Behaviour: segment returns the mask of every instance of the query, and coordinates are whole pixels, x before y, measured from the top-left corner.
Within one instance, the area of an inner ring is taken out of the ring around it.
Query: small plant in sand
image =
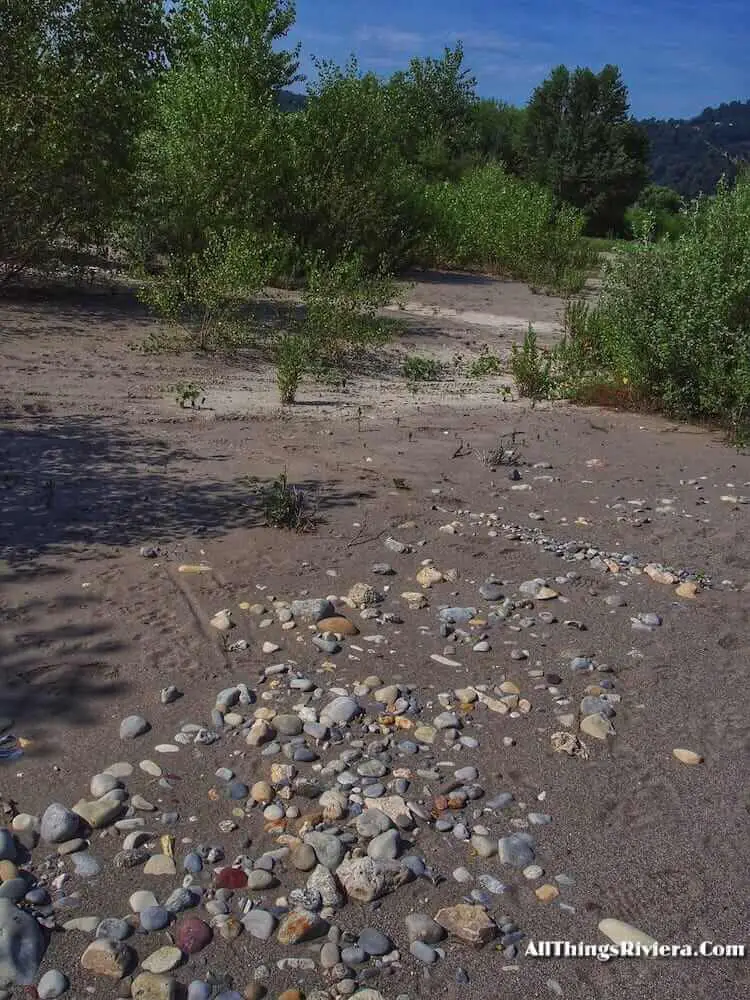
[[[176,401],[181,408],[185,408],[189,406],[194,408],[205,403],[205,396],[203,387],[196,383],[192,382],[180,382],[173,387]]]
[[[477,456],[481,463],[490,468],[494,468],[502,466],[514,467],[520,465],[522,452],[519,443],[520,431],[514,430],[510,434],[501,436],[496,445],[489,449],[477,452]]]
[[[315,352],[309,339],[302,332],[286,331],[277,336],[272,346],[272,355],[276,370],[276,379],[282,405],[290,405],[295,402],[297,390],[304,376],[310,372],[313,365]]]
[[[411,355],[404,360],[401,369],[402,375],[412,391],[416,391],[421,383],[438,381],[442,372],[442,364],[436,359],[415,355]]]
[[[503,365],[499,356],[490,352],[488,345],[484,345],[478,357],[469,363],[467,371],[468,377],[472,379],[481,379],[501,374],[503,370]]]
[[[263,507],[266,524],[273,527],[284,528],[301,532],[310,531],[314,526],[314,507],[308,494],[299,487],[289,483],[286,472],[282,472],[263,492]]]
[[[553,368],[553,357],[550,352],[538,346],[536,334],[530,324],[521,346],[514,344],[511,351],[510,368],[520,394],[533,400],[549,399],[554,395],[555,383]]]

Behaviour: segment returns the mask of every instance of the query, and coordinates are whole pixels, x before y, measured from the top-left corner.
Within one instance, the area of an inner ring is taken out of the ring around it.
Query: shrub
[[[478,379],[501,374],[503,370],[503,365],[499,356],[490,352],[488,346],[484,345],[479,356],[470,362],[467,373],[470,379]]]
[[[411,355],[404,360],[401,370],[404,378],[411,384],[435,381],[439,379],[442,369],[441,363],[436,359],[415,355]]]
[[[277,477],[266,489],[263,494],[263,508],[267,525],[302,532],[311,530],[315,526],[314,508],[307,494],[299,487],[289,483],[286,472]]]
[[[619,255],[606,270],[601,300],[598,307],[576,317],[578,343],[590,374],[605,377],[611,384],[629,387],[629,392],[658,404],[667,414],[682,418],[700,418],[726,425],[735,435],[742,436],[750,431],[750,174],[743,175],[732,190],[723,184],[715,196],[695,203],[685,215],[685,231],[677,240],[638,244],[631,253]]]
[[[535,401],[550,398],[554,395],[555,385],[553,374],[553,366],[554,356],[552,352],[538,346],[536,334],[530,324],[521,346],[513,344],[511,349],[510,368],[520,394]]]
[[[581,287],[596,257],[582,239],[585,220],[581,213],[566,206],[556,210],[552,195],[541,187],[511,176],[498,164],[471,170],[455,184],[443,183],[431,185],[427,192],[433,220],[432,229],[425,242],[424,255],[432,264],[458,267],[475,266],[559,289],[574,290]]]

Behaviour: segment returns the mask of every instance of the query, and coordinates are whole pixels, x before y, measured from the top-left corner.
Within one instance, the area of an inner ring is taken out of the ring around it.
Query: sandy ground
[[[370,673],[414,683],[426,699],[462,685],[519,677],[533,704],[532,714],[511,727],[507,718],[481,719],[482,779],[490,791],[509,789],[554,817],[538,834],[548,875],[563,871],[576,880],[564,896],[573,913],[539,902],[527,885],[507,900],[507,910],[533,940],[603,941],[596,923],[617,916],[667,943],[748,943],[749,708],[747,665],[749,580],[750,460],[707,433],[651,417],[505,400],[506,377],[471,383],[458,374],[413,397],[393,373],[401,351],[470,357],[485,343],[502,354],[532,321],[544,339],[559,331],[561,303],[514,284],[429,276],[408,291],[411,327],[400,345],[383,353],[383,366],[335,392],[305,385],[298,407],[278,411],[272,373],[248,362],[143,355],[135,349],[152,322],[127,296],[60,295],[13,299],[0,304],[2,379],[0,438],[0,713],[35,746],[20,762],[0,764],[0,795],[32,813],[56,798],[70,804],[86,793],[89,777],[111,763],[149,753],[119,744],[116,727],[123,716],[142,711],[154,725],[149,744],[171,739],[182,721],[206,717],[218,689],[262,670],[261,639],[285,642],[301,668],[320,672],[320,655],[242,617],[250,654],[227,654],[206,622],[220,608],[279,597],[344,593],[358,580],[373,582],[371,564],[389,560],[397,571],[389,601],[404,617],[385,650],[338,656],[325,684],[346,686]],[[598,1000],[740,1000],[750,987],[747,961],[712,959],[585,961],[521,958],[514,971],[498,952],[458,945],[429,973],[407,958],[403,971],[373,982],[386,997],[544,998],[558,982],[564,997]],[[571,606],[555,609],[561,623],[499,640],[488,659],[466,650],[456,671],[429,661],[445,644],[437,635],[435,610],[440,604],[477,602],[477,586],[490,575],[510,582],[555,576],[577,569],[581,579],[560,588]],[[533,664],[562,675],[574,708],[595,676],[571,676],[566,663],[580,653],[611,663],[622,700],[613,740],[591,746],[588,761],[551,753],[554,701],[526,675]],[[468,513],[497,513],[499,521],[707,575],[713,585],[691,601],[643,576],[623,577],[570,562],[472,520]],[[466,861],[464,849],[433,835],[432,863],[449,878],[435,889],[423,880],[387,897],[377,914],[345,911],[353,927],[376,921],[406,951],[402,917],[410,908],[446,906],[462,897],[449,872]],[[316,495],[321,522],[315,534],[294,535],[264,527],[256,488],[283,471]],[[459,573],[459,583],[436,586],[429,610],[407,613],[397,599],[426,557]],[[208,962],[244,982],[255,965],[284,956],[244,935],[234,945],[220,942]],[[127,892],[107,874],[82,887],[85,913],[125,914]],[[478,458],[514,430],[522,443],[521,488]],[[84,944],[56,935],[44,964],[72,972],[74,998],[92,995],[76,964]],[[173,793],[179,811],[213,827],[215,806],[192,779]],[[206,407],[196,412],[178,409],[168,387],[185,379],[205,386]],[[227,759],[219,744],[189,764],[208,776]],[[632,630],[631,615],[660,613],[665,623],[652,633]],[[671,756],[674,747],[692,748],[706,757],[701,767],[683,767]],[[424,544],[402,557],[383,548],[387,534]],[[157,692],[171,682],[185,692],[180,702],[162,708]],[[203,560],[213,572],[186,578],[175,567]],[[294,974],[274,972],[270,996],[295,983]],[[526,664],[509,660],[510,640],[531,652]],[[614,609],[603,598],[624,592],[628,606]],[[206,973],[200,958],[177,977]],[[453,982],[458,965],[470,974],[468,986]],[[157,560],[140,556],[142,545],[159,546]],[[561,624],[568,618],[585,622],[585,633]],[[438,530],[453,520],[460,525],[455,535]],[[501,739],[511,731],[517,745],[506,749]],[[97,981],[96,997],[116,995]]]

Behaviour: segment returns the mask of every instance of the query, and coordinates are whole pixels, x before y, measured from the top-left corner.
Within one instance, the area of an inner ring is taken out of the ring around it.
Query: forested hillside
[[[654,183],[675,189],[684,196],[693,197],[702,192],[712,192],[722,174],[734,178],[742,161],[750,161],[750,101],[734,101],[715,108],[706,108],[700,115],[688,120],[664,120],[648,119],[642,123],[648,135],[651,149],[651,170]]]

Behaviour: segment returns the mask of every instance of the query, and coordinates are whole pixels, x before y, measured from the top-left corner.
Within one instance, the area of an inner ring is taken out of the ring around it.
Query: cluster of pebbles
[[[291,659],[265,666],[255,678],[220,690],[202,719],[183,723],[171,742],[155,744],[152,757],[117,762],[91,777],[86,795],[70,807],[56,801],[37,817],[6,803],[0,838],[0,1000],[16,996],[14,988],[34,985],[41,1000],[70,995],[72,970],[50,968],[39,976],[50,940],[61,934],[81,941],[79,980],[117,983],[117,995],[142,1000],[252,1000],[266,995],[270,976],[282,972],[292,984],[277,1000],[389,997],[388,977],[409,964],[423,973],[457,948],[490,946],[500,952],[502,967],[515,969],[522,957],[526,933],[506,911],[514,893],[526,892],[572,916],[575,878],[555,865],[554,817],[545,811],[545,791],[527,803],[511,787],[496,787],[481,774],[483,746],[514,746],[514,732],[542,701],[556,731],[547,735],[556,751],[585,758],[591,743],[613,737],[620,696],[613,667],[590,656],[571,657],[565,679],[533,662],[522,642],[524,631],[555,626],[586,630],[583,623],[555,613],[570,601],[561,592],[578,577],[574,570],[564,576],[519,583],[489,579],[478,588],[476,606],[438,606],[430,633],[445,645],[431,656],[437,665],[459,668],[463,654],[489,654],[500,630],[522,682],[491,666],[487,681],[427,694],[417,686],[372,675],[344,686],[325,682],[336,669],[331,660],[306,674]],[[404,622],[400,610],[384,611],[385,594],[361,582],[342,599],[324,598],[239,606],[259,617],[260,626],[302,631],[324,656],[393,644],[396,634],[360,633],[369,627],[386,630]],[[426,889],[446,883],[456,888],[452,903],[407,913],[399,935],[377,926],[380,901],[419,879]],[[240,937],[252,941],[261,960],[240,985],[209,976],[193,956]],[[209,767],[214,773],[204,793],[214,805],[217,826],[198,837],[179,809],[163,810],[160,796],[179,796],[171,762],[178,761],[183,783],[195,787]],[[111,880],[142,872],[142,887],[112,898],[111,915],[80,915],[80,884],[101,876],[104,868]],[[607,555],[497,523],[508,536],[539,544],[565,558],[599,560],[607,572],[639,569],[635,557]],[[399,595],[408,609],[427,608],[432,587],[458,578],[425,560],[416,575],[420,589]],[[120,723],[120,747],[144,744],[152,725],[140,714]],[[230,643],[233,613],[225,608],[211,619],[230,649],[248,649],[246,640]],[[644,571],[661,582],[690,583],[689,576],[645,564]],[[614,941],[641,933],[611,918],[600,927]],[[445,837],[453,845],[454,869],[436,868],[437,846]],[[646,612],[631,619],[632,627],[650,631],[662,625],[660,616]],[[168,706],[181,696],[171,685],[155,699]],[[684,749],[674,753],[683,763],[700,763],[698,755]],[[372,566],[376,577],[394,576],[388,563]],[[407,551],[407,545],[388,538],[388,551]],[[270,969],[267,961],[281,949],[289,949]],[[499,736],[497,715],[509,720]],[[469,981],[460,966],[455,979]],[[266,642],[267,656],[279,648]]]

